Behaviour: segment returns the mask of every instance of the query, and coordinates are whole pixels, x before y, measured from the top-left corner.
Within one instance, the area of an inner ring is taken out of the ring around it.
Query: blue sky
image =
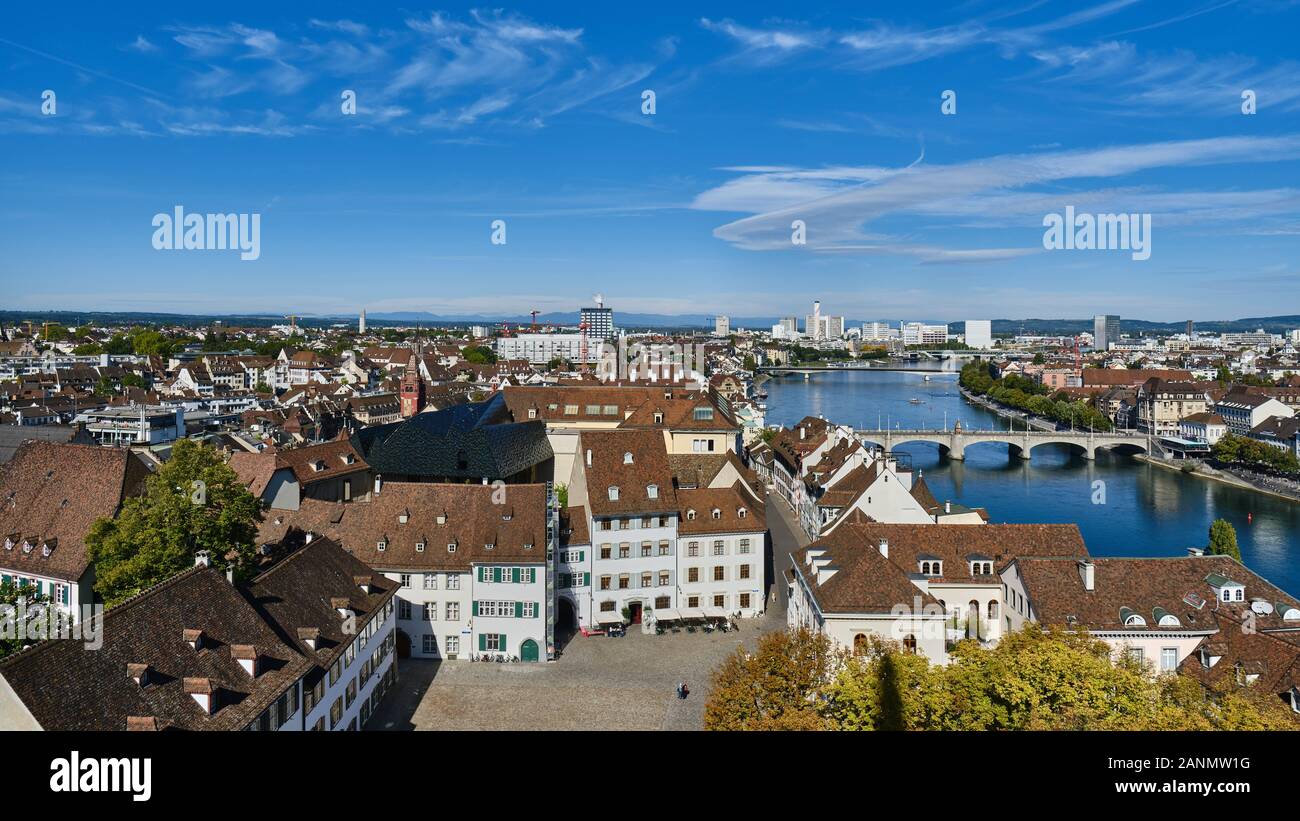
[[[800,316],[817,296],[827,311],[865,318],[1079,317],[1104,312],[1158,320],[1230,318],[1300,312],[1300,3],[1294,0],[1023,2],[935,4],[724,4],[522,4],[497,10],[442,6],[381,10],[368,3],[312,3],[310,12],[268,4],[36,4],[0,12],[0,305],[6,308],[298,313],[416,310],[453,314],[570,310],[600,291],[618,311]],[[261,214],[261,257],[243,262],[235,252],[154,250],[152,218],[179,205],[188,211]],[[1125,251],[1044,251],[1042,219],[1071,205],[1080,211],[1150,213],[1151,259],[1137,262]],[[807,245],[790,243],[792,219],[807,224]],[[506,245],[489,242],[494,219],[507,221]],[[357,114],[340,113],[344,89],[356,92]],[[1257,114],[1242,114],[1242,90],[1256,92]],[[956,115],[941,113],[943,91],[956,91]],[[56,92],[56,114],[40,111],[46,89]],[[644,90],[657,95],[654,115],[641,113]]]

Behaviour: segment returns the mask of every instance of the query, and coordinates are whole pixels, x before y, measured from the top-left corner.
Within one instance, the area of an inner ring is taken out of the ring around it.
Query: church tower
[[[425,402],[425,385],[420,375],[419,362],[416,356],[413,352],[410,357],[401,382],[400,391],[400,413],[403,418],[409,418],[421,412]]]

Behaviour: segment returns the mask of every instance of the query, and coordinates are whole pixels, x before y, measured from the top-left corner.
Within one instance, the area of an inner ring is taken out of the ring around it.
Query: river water
[[[1097,556],[1173,556],[1207,544],[1209,524],[1222,517],[1235,526],[1244,564],[1293,595],[1300,594],[1300,504],[1149,465],[1130,456],[1101,451],[1093,463],[1059,445],[1039,445],[1028,462],[1010,455],[1006,446],[991,442],[966,446],[964,462],[941,458],[936,444],[910,443],[895,448],[910,455],[914,469],[920,469],[936,498],[987,509],[992,522],[1078,523],[1090,552]],[[929,382],[918,372],[833,372],[777,377],[765,383],[768,424],[790,425],[810,414],[865,431],[886,427],[941,429],[960,420],[964,428],[1006,429],[1008,423],[990,412],[968,404],[959,393],[956,373],[932,374]],[[1094,481],[1103,481],[1104,503],[1095,503]]]

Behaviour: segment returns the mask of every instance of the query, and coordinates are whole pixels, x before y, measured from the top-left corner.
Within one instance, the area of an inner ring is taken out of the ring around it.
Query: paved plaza
[[[701,730],[704,702],[711,673],[727,654],[742,644],[752,650],[763,632],[785,627],[785,587],[779,578],[789,563],[789,551],[803,543],[793,519],[782,502],[770,496],[767,509],[773,563],[769,564],[770,605],[762,618],[741,620],[740,632],[643,634],[635,626],[622,638],[574,636],[554,663],[504,664],[462,661],[439,662],[405,658],[399,662],[400,680],[367,727],[372,730]],[[692,690],[687,700],[677,699],[674,686],[685,679]]]

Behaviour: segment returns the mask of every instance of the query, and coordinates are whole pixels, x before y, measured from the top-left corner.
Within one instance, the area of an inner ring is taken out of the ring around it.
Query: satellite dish
[[[1251,610],[1258,615],[1268,615],[1273,613],[1274,609],[1271,603],[1263,600],[1256,600],[1251,603]]]

